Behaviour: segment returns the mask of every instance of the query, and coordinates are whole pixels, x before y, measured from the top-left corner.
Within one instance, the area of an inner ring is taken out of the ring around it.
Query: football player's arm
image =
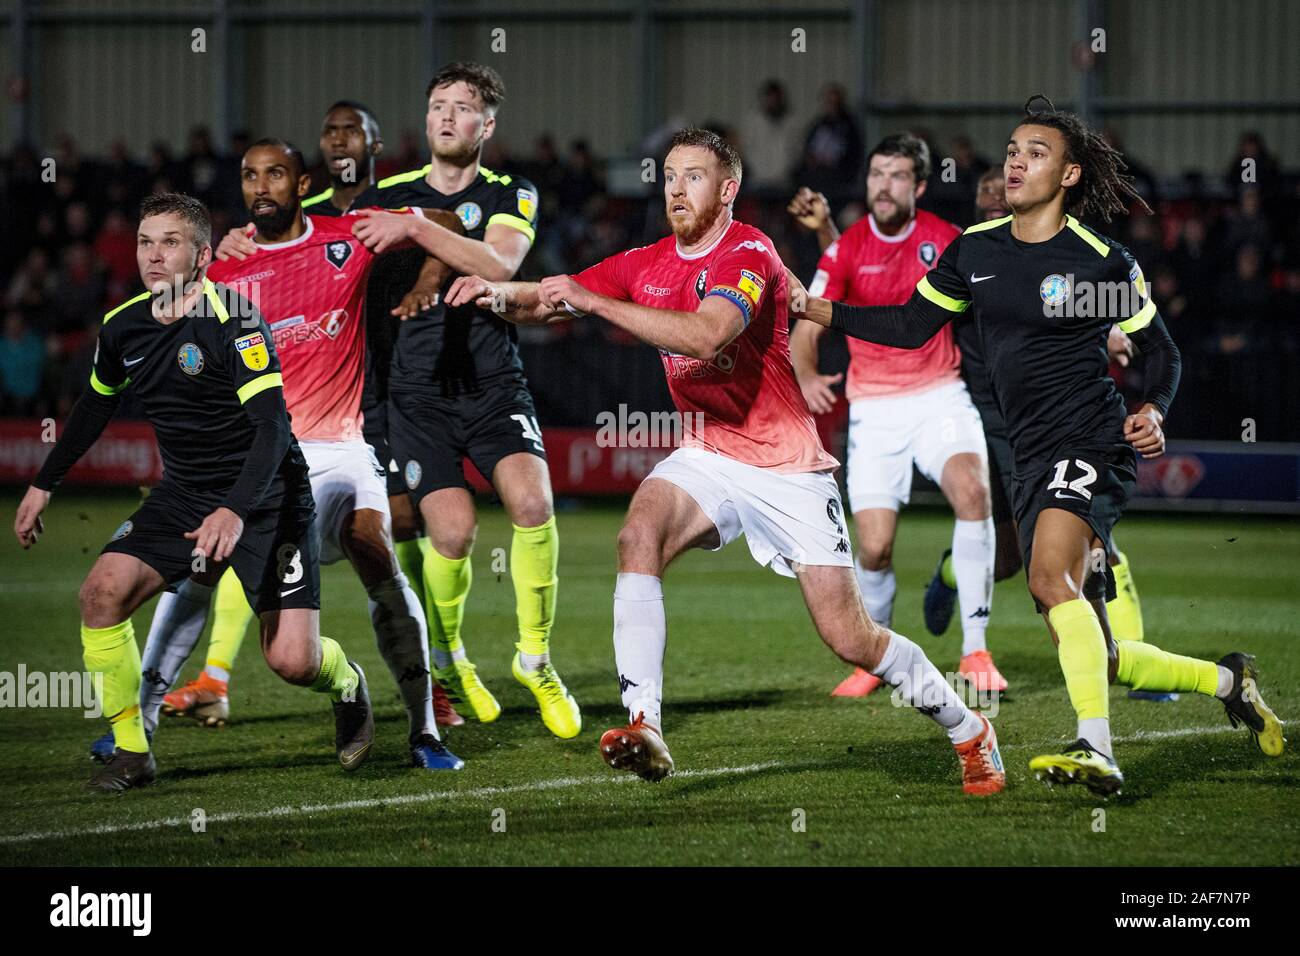
[[[445,298],[446,305],[451,308],[469,305],[498,314],[501,318],[519,325],[547,324],[579,317],[573,310],[542,305],[538,283],[522,282],[491,282],[480,276],[459,276],[448,289]]]
[[[380,252],[400,239],[393,239],[382,245],[388,230],[400,230],[403,238],[413,242],[460,274],[479,276],[490,281],[505,282],[515,275],[531,247],[532,237],[514,226],[498,223],[488,224],[482,240],[476,240],[456,233],[422,216],[401,217],[400,222],[382,218],[393,214],[361,209],[356,215],[360,221],[354,227],[354,233],[370,247]],[[368,227],[367,222],[377,218],[382,225]]]
[[[1138,324],[1141,313],[1120,325],[1139,351],[1143,361],[1144,383],[1143,405],[1137,412],[1125,418],[1125,437],[1144,458],[1155,458],[1163,454],[1165,445],[1163,423],[1176,392],[1181,375],[1181,355],[1153,303],[1149,301],[1143,310],[1150,309],[1150,314],[1143,325]]]
[[[542,307],[557,310],[567,308],[579,315],[596,314],[646,343],[677,354],[710,361],[745,329],[746,314],[739,305],[722,295],[709,293],[694,312],[654,308],[600,294],[587,289],[573,277],[565,275],[547,277],[538,286]]]

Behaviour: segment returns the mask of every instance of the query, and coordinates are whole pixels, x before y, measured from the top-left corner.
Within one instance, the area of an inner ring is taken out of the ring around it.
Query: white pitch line
[[[206,822],[210,824],[264,819],[417,804],[438,800],[475,799],[519,793],[544,791],[588,785],[619,784],[631,781],[633,777],[623,775],[582,778],[563,778],[505,787],[485,787],[462,791],[454,790],[345,801],[326,804],[284,805],[256,811],[233,811],[206,815]],[[76,829],[0,835],[0,846],[42,841],[189,826],[192,818],[184,816],[123,824],[108,824]],[[701,778],[749,773],[781,766],[780,762],[770,761],[749,765],[673,772],[672,778]]]

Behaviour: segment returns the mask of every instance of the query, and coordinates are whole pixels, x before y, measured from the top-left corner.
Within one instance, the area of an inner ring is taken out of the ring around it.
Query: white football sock
[[[969,741],[983,732],[983,724],[978,715],[966,706],[919,646],[902,635],[891,630],[889,644],[873,673],[895,688],[894,694],[943,727],[954,744]]]
[[[1108,757],[1113,757],[1112,742],[1108,718],[1079,719],[1077,723],[1079,737],[1085,740],[1095,749],[1100,751]]]
[[[140,708],[146,731],[153,732],[156,728],[162,699],[176,680],[185,662],[199,641],[205,626],[214,589],[187,578],[177,586],[176,592],[164,591],[159,598],[141,659],[142,677],[140,688]]]
[[[995,535],[992,517],[976,521],[957,519],[954,523],[951,560],[956,581],[963,633],[962,656],[986,649],[986,635],[992,598],[995,554]]]
[[[411,737],[427,733],[439,739],[433,708],[431,679],[429,669],[429,649],[425,619],[417,597],[403,574],[400,573],[367,589],[369,610],[379,650],[398,687],[408,714]]]
[[[662,731],[661,713],[662,697],[663,661],[666,644],[666,624],[661,579],[652,575],[624,572],[618,574],[614,599],[614,626],[613,637],[622,701],[634,721],[638,713],[644,713],[645,722]]]
[[[896,591],[896,577],[892,565],[882,570],[868,570],[855,560],[854,569],[865,608],[873,621],[885,627],[890,625],[892,618],[892,609]]]

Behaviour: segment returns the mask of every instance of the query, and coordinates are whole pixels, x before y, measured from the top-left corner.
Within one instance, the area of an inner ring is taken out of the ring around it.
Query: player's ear
[[[914,196],[914,199],[919,200],[924,194],[928,184],[928,180],[922,180],[917,184]]]
[[[1067,163],[1064,175],[1060,184],[1065,188],[1069,188],[1077,185],[1081,177],[1081,166],[1076,163]]]
[[[724,181],[720,196],[721,201],[723,205],[729,205],[735,200],[740,188],[740,183],[734,179],[729,178]]]
[[[311,176],[305,172],[298,177],[297,188],[297,197],[300,199],[307,197],[311,187]]]
[[[384,147],[384,143],[381,137],[378,136],[370,143],[368,151],[370,156],[377,157],[382,154]]]
[[[484,140],[490,139],[494,132],[496,123],[494,114],[488,113],[484,122],[482,138]]]
[[[213,260],[213,249],[210,244],[206,244],[198,250],[195,262],[195,272],[201,274],[206,270]]]

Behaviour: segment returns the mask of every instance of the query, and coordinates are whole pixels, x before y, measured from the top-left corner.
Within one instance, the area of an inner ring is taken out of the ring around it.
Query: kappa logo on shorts
[[[925,241],[919,244],[917,251],[918,258],[921,263],[929,267],[933,266],[938,257],[938,250],[936,244],[930,241]]]
[[[179,347],[177,359],[180,367],[187,375],[194,376],[200,373],[204,366],[204,357],[200,348],[194,342],[188,342]]]
[[[404,480],[409,490],[415,490],[419,483],[422,475],[422,469],[419,463],[414,460],[409,460],[406,465],[404,471]]]
[[[328,242],[323,248],[327,261],[337,269],[342,270],[344,266],[353,253],[353,248],[351,242],[344,240]]]
[[[111,537],[110,541],[116,541],[125,537],[131,533],[133,529],[133,523],[130,519],[121,524]]]

